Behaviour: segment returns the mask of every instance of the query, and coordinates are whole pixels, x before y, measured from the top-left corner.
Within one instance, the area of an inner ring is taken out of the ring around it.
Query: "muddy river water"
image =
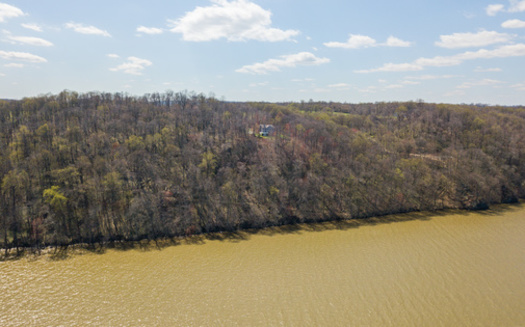
[[[137,246],[132,249],[110,249],[102,251],[78,250],[0,262],[0,326],[525,326],[525,205],[499,206],[493,210],[479,213],[454,211],[438,214],[408,214],[373,220],[366,224],[361,222],[333,223],[273,228],[256,233],[242,232],[237,234],[194,238],[190,241],[178,241],[177,245]]]

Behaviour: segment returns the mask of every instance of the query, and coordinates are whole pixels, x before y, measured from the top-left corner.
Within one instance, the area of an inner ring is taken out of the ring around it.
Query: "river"
[[[399,215],[363,222],[332,223],[272,228],[255,233],[243,232],[236,234],[194,238],[176,245],[138,246],[132,249],[110,249],[103,251],[76,250],[53,256],[47,255],[0,262],[0,326],[525,326],[525,205],[499,206],[487,212],[449,212],[437,214],[415,214]]]

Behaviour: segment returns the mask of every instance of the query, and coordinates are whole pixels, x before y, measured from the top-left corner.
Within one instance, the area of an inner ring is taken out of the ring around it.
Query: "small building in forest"
[[[272,136],[275,132],[275,128],[273,125],[269,124],[260,124],[259,134],[262,136]]]

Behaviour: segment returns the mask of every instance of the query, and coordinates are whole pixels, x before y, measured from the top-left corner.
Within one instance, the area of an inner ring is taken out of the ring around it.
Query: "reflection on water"
[[[245,232],[196,238],[178,245],[154,244],[148,247],[137,245],[131,249],[111,249],[104,251],[79,251],[75,254],[60,252],[54,257],[47,256],[0,262],[0,326],[242,326],[267,325],[302,326],[390,326],[525,326],[525,206],[506,206],[484,213],[452,213],[430,216],[419,214],[401,215],[364,224],[360,222],[333,223],[275,228],[256,233]]]

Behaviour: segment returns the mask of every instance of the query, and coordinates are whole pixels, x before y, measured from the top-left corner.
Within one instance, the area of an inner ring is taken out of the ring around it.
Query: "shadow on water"
[[[525,203],[519,202],[521,203],[504,204],[500,204],[492,206],[489,210],[475,211],[470,213],[475,213],[480,215],[493,216],[498,216],[508,212],[511,212],[519,210],[524,208],[525,207]]]
[[[276,235],[299,234],[311,232],[320,232],[334,230],[347,230],[354,229],[364,226],[370,226],[418,220],[427,221],[440,216],[457,215],[467,216],[471,215],[496,216],[515,211],[523,210],[525,204],[519,203],[517,204],[505,204],[495,205],[487,210],[475,211],[452,209],[429,212],[412,212],[359,219],[337,220],[320,222],[288,224],[277,226],[271,226],[260,229],[248,229],[237,231],[219,232],[200,234],[184,237],[165,238],[156,240],[126,241],[118,241],[105,243],[85,244],[80,244],[68,246],[50,247],[43,249],[23,249],[19,251],[11,249],[6,256],[4,250],[0,254],[0,261],[18,260],[24,257],[35,261],[43,255],[47,256],[50,260],[65,260],[77,255],[92,254],[104,254],[110,249],[120,251],[138,250],[143,251],[159,251],[169,247],[183,245],[203,245],[209,241],[232,242],[238,243],[249,240],[254,235],[272,236]]]
[[[91,254],[104,255],[108,250],[123,251],[137,250],[143,252],[154,251],[159,251],[167,247],[176,246],[181,244],[181,240],[176,238],[163,238],[165,239],[153,240],[129,241],[117,241],[104,243],[84,244],[79,244],[49,249],[48,248],[49,260],[64,260],[77,255]]]

